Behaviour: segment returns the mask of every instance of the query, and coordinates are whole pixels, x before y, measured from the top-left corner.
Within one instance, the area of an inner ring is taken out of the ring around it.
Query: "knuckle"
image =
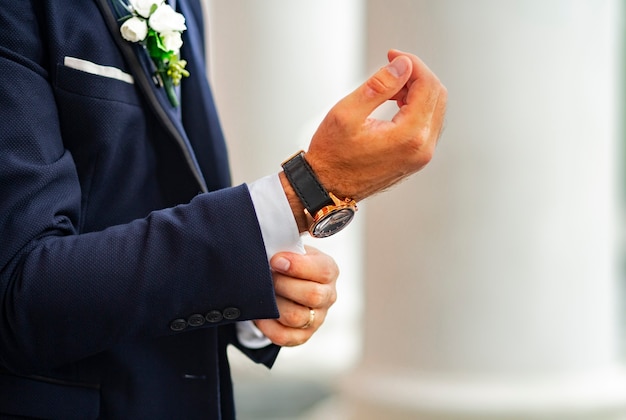
[[[331,263],[327,264],[322,268],[318,271],[319,281],[325,284],[329,284],[334,282],[338,278],[339,272],[338,266],[332,261]]]
[[[317,308],[323,307],[327,305],[331,297],[331,292],[328,287],[320,284],[313,287],[308,296],[309,306]]]
[[[269,339],[275,344],[282,347],[287,347],[291,346],[291,338],[289,334],[288,335],[286,331],[282,330],[275,332]]]
[[[387,92],[390,88],[388,84],[381,75],[382,74],[378,73],[366,80],[366,88],[375,94],[383,94]]]
[[[410,155],[414,157],[414,163],[415,169],[419,170],[425,165],[431,161],[434,155],[434,149],[431,143],[435,143],[426,140],[426,138],[430,137],[430,129],[427,134],[423,135],[427,137],[421,137],[414,142],[411,147]]]
[[[418,171],[431,161],[434,155],[437,134],[433,128],[429,125],[408,136],[401,142],[402,146],[398,149],[402,157],[401,159],[402,163],[397,167],[400,168],[399,174],[402,178]]]
[[[414,137],[408,144],[409,148],[408,152],[412,154],[409,156],[415,156],[423,153],[427,146],[427,140],[430,136],[430,127],[425,127],[420,130],[417,136]]]
[[[331,261],[327,268],[326,275],[326,277],[329,283],[336,281],[339,276],[340,272],[339,266],[337,264],[334,260],[335,259],[331,259]]]
[[[329,298],[329,300],[330,306],[334,305],[336,302],[338,298],[338,296],[336,290],[334,290],[331,294]]]
[[[280,318],[286,325],[295,326],[299,324],[301,316],[297,313],[294,311],[285,311],[285,312],[281,314]]]
[[[428,147],[424,149],[422,153],[422,162],[425,164],[429,163],[432,160],[434,156],[434,147]]]
[[[340,132],[346,131],[348,129],[352,111],[348,107],[336,106],[328,113],[325,119],[325,123],[326,127],[332,127]]]
[[[335,260],[331,256],[324,254],[319,254],[321,258],[320,259],[318,264],[316,264],[316,280],[321,283],[326,284],[332,283],[336,281],[339,275],[339,268]]]

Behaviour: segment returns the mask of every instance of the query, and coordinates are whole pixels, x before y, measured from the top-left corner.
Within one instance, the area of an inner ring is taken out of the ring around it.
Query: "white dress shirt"
[[[248,185],[259,223],[267,255],[269,261],[277,252],[286,251],[303,254],[305,253],[304,246],[300,237],[295,219],[279,179],[278,174],[274,174],[260,179]],[[244,321],[236,324],[239,341],[245,346],[252,349],[259,349],[272,343],[256,326],[252,321]]]

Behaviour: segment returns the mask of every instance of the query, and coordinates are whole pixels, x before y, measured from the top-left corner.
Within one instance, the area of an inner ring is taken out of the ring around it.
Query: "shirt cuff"
[[[285,251],[304,254],[305,250],[290,206],[277,173],[260,179],[248,185],[250,193],[260,227],[268,259],[278,252]]]
[[[260,179],[248,185],[249,190],[262,234],[268,260],[277,252],[286,251],[303,254],[305,252],[291,208],[285,195],[278,175],[274,174]],[[273,343],[258,329],[252,321],[244,321],[236,324],[237,337],[241,344],[250,349],[260,349]]]
[[[271,340],[264,335],[256,326],[253,321],[244,321],[236,323],[237,338],[242,345],[252,350],[260,349],[269,345],[272,344]]]

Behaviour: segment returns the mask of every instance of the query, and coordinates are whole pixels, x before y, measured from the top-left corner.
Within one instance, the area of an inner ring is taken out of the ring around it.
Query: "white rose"
[[[171,31],[169,32],[161,33],[161,38],[164,46],[167,51],[172,51],[177,54],[183,43],[181,33],[177,31]]]
[[[148,33],[148,26],[145,20],[137,17],[132,17],[124,22],[120,28],[121,33],[123,38],[131,42],[136,42],[143,41],[146,37]]]
[[[134,10],[137,14],[143,17],[148,18],[153,7],[155,5],[158,7],[164,3],[164,0],[130,0],[130,4]]]
[[[187,29],[185,24],[185,20],[184,16],[176,11],[168,5],[162,5],[149,17],[149,24],[152,29],[160,33],[175,31],[181,32]]]

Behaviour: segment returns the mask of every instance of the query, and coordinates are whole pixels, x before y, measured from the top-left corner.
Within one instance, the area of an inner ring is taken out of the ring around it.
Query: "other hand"
[[[328,310],[337,299],[336,282],[339,274],[339,270],[334,260],[329,256],[312,247],[307,246],[305,255],[285,252],[276,254],[270,261],[273,272],[276,299],[280,315],[279,319],[256,320],[255,324],[273,343],[282,346],[294,346],[302,344],[309,340],[325,320]]]
[[[447,90],[429,68],[417,56],[392,49],[388,54],[389,64],[378,71],[362,85],[334,106],[320,125],[311,142],[306,158],[327,190],[334,192],[339,197],[349,197],[359,201],[386,188],[422,168],[430,161],[442,129],[447,99]],[[375,109],[388,100],[395,100],[400,108],[390,121],[374,119],[369,116]]]
[[[385,189],[423,168],[431,159],[442,130],[447,100],[447,90],[431,70],[417,56],[392,49],[388,54],[389,64],[378,71],[363,84],[336,104],[329,112],[314,135],[305,157],[324,187],[340,198],[348,197],[359,201]],[[303,207],[281,172],[282,183],[301,231],[306,230],[307,222],[302,213]],[[375,109],[389,100],[395,101],[400,108],[390,121],[375,119],[370,116]]]

